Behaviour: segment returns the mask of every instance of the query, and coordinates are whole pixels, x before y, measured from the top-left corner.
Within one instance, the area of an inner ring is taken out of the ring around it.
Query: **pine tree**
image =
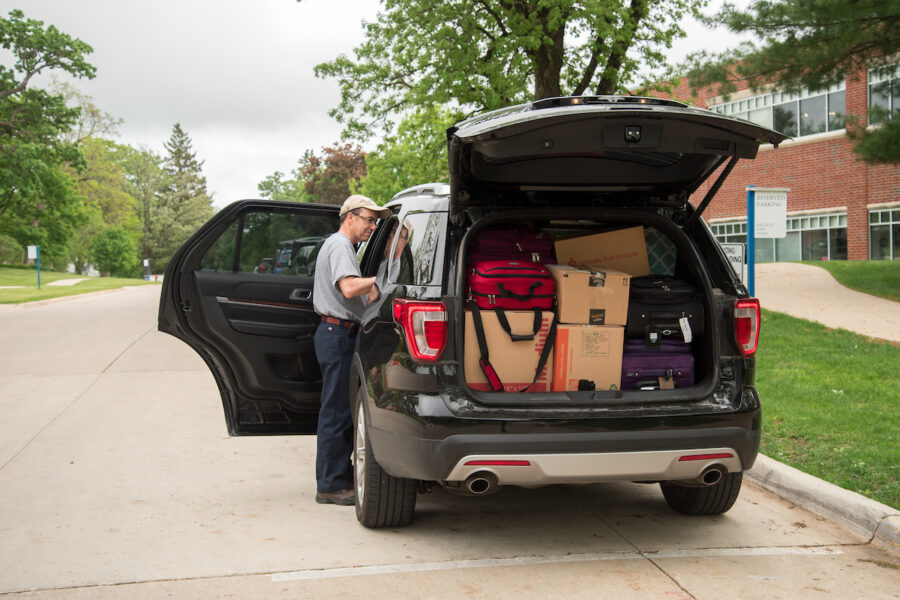
[[[158,266],[162,268],[160,261],[166,263],[181,244],[213,215],[212,201],[206,189],[206,179],[202,172],[203,161],[198,161],[192,147],[192,140],[177,122],[169,139],[164,145],[167,155],[164,162],[164,169],[168,178],[168,185],[156,207],[157,212],[155,237],[157,246]]]

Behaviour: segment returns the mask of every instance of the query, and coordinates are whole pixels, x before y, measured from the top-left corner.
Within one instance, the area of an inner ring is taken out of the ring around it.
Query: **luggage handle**
[[[512,298],[521,301],[526,301],[534,298],[536,289],[542,285],[542,283],[538,281],[534,281],[529,288],[529,292],[526,294],[518,294],[504,288],[502,283],[498,283],[497,287],[500,292],[499,296],[506,298]]]
[[[498,318],[498,322],[513,342],[533,340],[540,330],[542,323],[542,315],[540,309],[534,309],[533,334],[513,334],[505,313],[502,308],[495,308],[494,310]]]

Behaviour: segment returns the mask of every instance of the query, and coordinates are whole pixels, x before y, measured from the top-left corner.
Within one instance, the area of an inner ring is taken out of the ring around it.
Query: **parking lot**
[[[182,343],[155,330],[159,286],[147,286],[57,302],[0,309],[0,491],[0,595],[34,598],[282,597],[525,598],[899,598],[898,558],[856,534],[747,482],[733,510],[715,518],[686,517],[669,511],[657,486],[637,484],[508,488],[485,498],[456,497],[437,490],[420,498],[413,525],[397,530],[367,530],[358,524],[352,508],[315,504],[314,437],[228,438],[214,381],[200,358]]]

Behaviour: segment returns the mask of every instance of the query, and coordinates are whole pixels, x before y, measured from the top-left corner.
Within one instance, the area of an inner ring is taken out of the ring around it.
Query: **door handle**
[[[312,290],[296,288],[291,291],[290,296],[290,300],[310,300],[312,295]]]

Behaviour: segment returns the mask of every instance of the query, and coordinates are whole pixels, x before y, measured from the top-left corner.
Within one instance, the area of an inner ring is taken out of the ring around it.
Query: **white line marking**
[[[299,571],[275,573],[270,576],[276,582],[322,579],[359,576],[491,567],[534,565],[541,564],[599,561],[646,559],[735,557],[791,555],[839,555],[844,553],[840,550],[826,547],[762,547],[756,548],[694,549],[633,552],[587,553],[552,556],[514,557],[509,558],[483,559],[418,563],[405,563],[324,569],[312,569]]]

